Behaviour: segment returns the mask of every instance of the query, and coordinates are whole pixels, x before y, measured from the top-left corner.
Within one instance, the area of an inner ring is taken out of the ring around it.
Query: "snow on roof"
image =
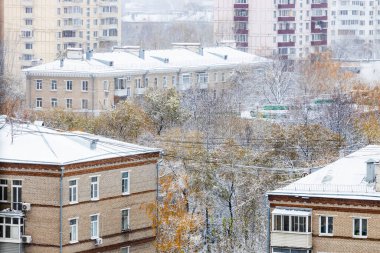
[[[86,133],[80,132],[63,132],[31,124],[11,123],[0,123],[0,162],[13,163],[39,164],[56,165],[64,165],[119,157],[123,157],[140,154],[160,152],[160,149],[149,148]]]
[[[228,47],[206,47],[196,52],[183,48],[178,48],[163,50],[150,50],[144,51],[144,57],[140,58],[138,52],[133,52],[127,48],[125,51],[118,51],[106,53],[95,53],[91,60],[77,59],[64,59],[62,68],[60,60],[37,66],[23,70],[25,73],[35,75],[49,75],[53,74],[62,76],[70,74],[74,75],[91,75],[89,74],[100,75],[110,74],[121,75],[131,73],[166,72],[190,71],[196,69],[219,68],[225,68],[234,67],[241,64],[251,65],[264,63],[271,61],[265,58],[250,54]],[[191,45],[188,43],[182,43],[185,45]],[[200,43],[192,43],[197,46]]]
[[[309,175],[289,185],[268,193],[270,195],[287,195],[309,197],[314,196],[332,198],[361,199],[373,199],[380,200],[380,192],[376,192],[375,187],[375,183],[371,183],[366,181],[367,173],[367,161],[371,159],[376,161],[380,161],[380,146],[376,145],[370,145],[332,163]]]
[[[272,212],[272,214],[283,215],[303,216],[310,216],[311,214],[311,209],[293,209],[279,208],[275,208]]]
[[[52,72],[58,74],[96,74],[107,73],[115,71],[114,68],[106,64],[93,59],[89,60],[75,59],[64,59],[62,68],[61,65],[61,61],[57,60],[52,62],[25,69],[24,72],[38,74],[36,73],[43,74],[48,72]]]

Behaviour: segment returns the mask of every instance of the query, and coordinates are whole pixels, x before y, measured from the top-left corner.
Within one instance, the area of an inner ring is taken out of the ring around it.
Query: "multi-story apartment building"
[[[380,217],[380,146],[370,145],[336,161],[317,171],[289,185],[268,193],[268,197],[270,205],[270,252],[281,253],[341,252],[349,253],[360,252],[380,252],[380,229],[379,225]]]
[[[329,6],[329,15],[330,23],[328,40],[333,49],[336,48],[343,48],[348,51],[362,51],[354,58],[363,58],[378,59],[379,55],[377,51],[380,44],[380,1],[376,0],[361,0],[357,1],[339,0],[333,0]],[[372,57],[365,56],[365,50],[371,51]],[[355,48],[355,44],[360,46],[365,48]],[[353,54],[353,52],[347,52],[349,53]],[[349,47],[351,43],[351,48]]]
[[[82,53],[82,49],[68,49],[67,58],[38,66],[25,70],[26,78],[26,104],[29,108],[37,110],[48,109],[58,107],[71,111],[97,113],[103,110],[109,110],[120,100],[143,95],[148,88],[158,89],[173,88],[183,92],[191,88],[206,89],[216,92],[228,87],[228,78],[239,67],[262,68],[269,60],[228,47],[219,47],[201,48],[198,43],[176,44],[174,49],[145,51],[137,47],[126,47],[117,49],[110,53],[98,53],[93,55],[86,53],[85,59]]]
[[[4,31],[4,36],[6,59],[6,73],[16,76],[20,76],[21,69],[27,68],[43,62],[50,62],[56,59],[63,53],[66,48],[73,47],[79,47],[96,50],[100,50],[121,44],[121,0],[8,0],[1,1],[3,5]]]
[[[156,202],[157,186],[157,162],[160,150],[135,145],[81,132],[63,132],[28,123],[11,122],[3,117],[0,120],[0,206],[0,252],[8,253],[75,252],[147,253],[154,252],[155,231],[152,227],[152,222],[144,209],[144,205]]]
[[[328,7],[327,0],[276,0],[272,1],[264,0],[253,1],[245,0],[215,0],[214,21],[214,36],[217,43],[224,40],[235,40],[238,48],[243,51],[265,56],[280,55],[284,58],[295,58],[307,56],[308,54],[325,50],[327,43],[327,17]]]

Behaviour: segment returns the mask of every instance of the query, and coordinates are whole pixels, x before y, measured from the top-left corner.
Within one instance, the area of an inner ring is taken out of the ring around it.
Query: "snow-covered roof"
[[[370,145],[332,163],[309,175],[289,185],[268,193],[270,195],[285,195],[305,197],[313,197],[340,198],[351,199],[376,200],[380,200],[380,192],[376,192],[375,187],[376,182],[368,182],[367,177],[367,161],[371,159],[376,161],[380,161],[380,146],[376,145]]]
[[[229,47],[207,47],[195,52],[185,48],[178,48],[163,50],[148,50],[144,52],[144,57],[139,57],[142,52],[140,54],[134,50],[117,51],[106,53],[95,53],[90,60],[82,59],[64,59],[62,68],[60,60],[26,69],[23,71],[30,75],[54,75],[59,76],[74,75],[78,76],[83,75],[109,75],[113,76],[131,74],[138,74],[152,72],[168,72],[191,71],[201,69],[205,70],[209,68],[232,68],[238,65],[255,65],[271,61],[268,59],[240,51]]]
[[[86,133],[80,132],[68,132],[58,131],[48,128],[32,124],[8,123],[0,122],[0,162],[11,163],[39,164],[54,165],[63,165],[107,159],[142,154],[159,152],[161,150],[136,145]]]
[[[98,61],[94,59],[89,60],[79,59],[64,59],[62,65],[60,60],[58,60],[48,63],[40,65],[30,68],[24,70],[26,73],[43,75],[48,73],[51,74],[53,73],[58,76],[62,75],[63,76],[69,74],[73,74],[81,76],[85,76],[93,74],[104,74],[115,73],[116,69],[104,63]]]
[[[311,214],[311,209],[293,209],[279,208],[275,208],[272,212],[272,214],[283,215],[303,216],[310,216]]]

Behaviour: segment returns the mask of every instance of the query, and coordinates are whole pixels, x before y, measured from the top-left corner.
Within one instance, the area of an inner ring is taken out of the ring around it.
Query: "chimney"
[[[100,141],[98,139],[94,139],[90,141],[90,148],[91,150],[95,150],[97,146],[97,142]]]
[[[91,60],[91,59],[93,55],[93,50],[88,50],[86,53],[86,60],[89,60],[87,61]]]
[[[139,58],[144,59],[145,59],[145,50],[140,48],[139,53]]]
[[[60,67],[62,68],[64,65],[64,59],[62,57],[60,60]]]

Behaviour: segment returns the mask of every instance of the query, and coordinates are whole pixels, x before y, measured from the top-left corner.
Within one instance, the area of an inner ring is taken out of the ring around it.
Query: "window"
[[[302,216],[282,215],[274,215],[273,220],[273,231],[291,232],[304,233],[311,232],[311,216]]]
[[[57,98],[52,98],[51,101],[51,106],[52,108],[56,108],[58,105],[58,103]]]
[[[29,13],[29,14],[33,12],[33,8],[31,7],[25,7],[25,13]]]
[[[333,217],[327,216],[320,216],[320,235],[332,235],[333,233]]]
[[[30,50],[33,49],[33,44],[31,43],[25,43],[25,49],[26,49]]]
[[[92,176],[91,178],[90,176],[91,182],[91,200],[98,200],[99,198],[99,177],[97,176]]]
[[[103,83],[104,91],[107,92],[109,91],[109,81],[108,80],[104,80]]]
[[[124,253],[129,253],[129,248],[131,247],[127,246],[129,247],[125,247],[121,248],[121,251],[119,252]]]
[[[12,183],[12,209],[15,210],[22,210],[22,181],[20,180],[13,180]]]
[[[81,102],[82,106],[82,110],[83,109],[87,110],[88,108],[88,100],[86,99],[82,99],[82,104]]]
[[[182,84],[185,85],[191,84],[191,78],[190,74],[182,74]]]
[[[36,80],[36,90],[42,90],[42,80]]]
[[[201,84],[208,83],[208,74],[205,72],[201,72],[197,74],[198,79],[198,83]]]
[[[356,237],[367,237],[368,233],[367,232],[367,225],[368,219],[364,218],[354,218],[353,221],[353,236]]]
[[[122,231],[126,231],[129,230],[129,214],[130,210],[128,209],[123,209],[125,210],[121,210],[121,214],[122,218],[121,220],[122,224],[121,223]]]
[[[23,217],[16,217],[0,216],[0,238],[2,238],[10,240],[15,240],[20,241],[21,235],[23,235],[24,231],[24,221]]]
[[[78,201],[78,191],[77,180],[70,180],[69,183],[69,202],[72,203],[77,203]]]
[[[70,228],[70,243],[74,243],[78,242],[78,218],[73,218],[75,219],[71,219],[69,220]]]
[[[42,98],[36,98],[36,108],[42,108]]]
[[[53,90],[53,91],[57,90],[57,81],[55,80],[51,80],[51,90]]]
[[[0,182],[0,202],[7,202],[8,200],[8,181],[4,179],[1,179]]]
[[[122,193],[125,194],[129,194],[129,172],[122,172]]]
[[[72,99],[66,99],[66,108],[68,109],[72,109]]]
[[[87,92],[88,90],[88,82],[89,81],[86,80],[82,81],[82,91],[83,91]]]
[[[66,90],[68,91],[72,91],[73,87],[73,81],[69,80],[67,81],[66,82]]]
[[[99,215],[97,214],[90,216],[90,227],[91,239],[94,239],[99,238]]]
[[[174,87],[177,83],[177,81],[176,76],[172,76],[172,84]]]
[[[25,19],[25,25],[29,26],[33,25],[33,20],[31,19]]]
[[[167,86],[167,78],[165,75],[162,80],[163,88],[166,88]]]

